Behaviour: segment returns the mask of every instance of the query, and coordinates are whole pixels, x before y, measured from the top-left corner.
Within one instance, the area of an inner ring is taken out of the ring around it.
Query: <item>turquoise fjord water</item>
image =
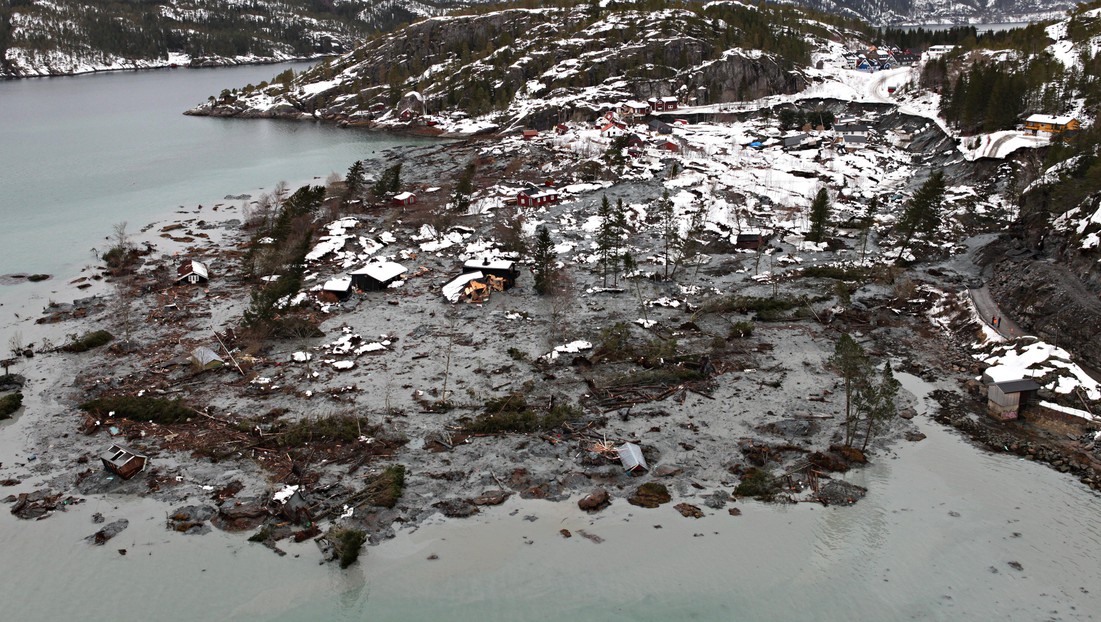
[[[344,171],[357,159],[371,159],[387,149],[427,142],[420,139],[338,128],[319,123],[266,120],[232,120],[183,116],[183,111],[226,88],[267,80],[290,65],[302,70],[305,64],[194,70],[186,69],[127,72],[0,82],[0,213],[5,218],[0,230],[0,274],[23,272],[66,273],[93,260],[90,249],[103,241],[114,223],[128,221],[131,232],[181,206],[212,205],[230,195],[257,194],[283,180],[294,184]]]
[[[100,494],[43,522],[20,522],[0,507],[0,618],[24,621],[244,620],[302,622],[314,620],[583,621],[713,620],[718,621],[1095,620],[1101,608],[1101,500],[1077,482],[1042,465],[977,450],[934,422],[918,417],[927,439],[877,454],[870,467],[844,476],[871,491],[852,509],[737,503],[744,513],[734,518],[719,510],[700,520],[685,519],[669,506],[646,511],[619,501],[595,517],[581,513],[574,504],[515,500],[464,521],[432,521],[414,530],[398,527],[398,537],[372,548],[349,570],[319,564],[314,543],[284,544],[289,556],[281,558],[237,534],[182,535],[165,530],[164,516],[171,508],[153,500]],[[414,142],[311,124],[188,118],[178,111],[225,87],[263,80],[282,67],[254,67],[223,70],[132,73],[0,83],[0,262],[0,271],[63,272],[91,260],[87,249],[123,219],[138,227],[173,210],[270,187],[281,178],[293,183],[345,169],[351,161]],[[24,461],[36,417],[62,413],[31,413],[0,425],[0,459],[6,466]],[[93,512],[130,520],[130,527],[104,548],[82,541],[98,528],[90,519]],[[907,389],[922,397],[932,388],[911,375],[898,374]],[[0,287],[0,295],[20,296],[38,283]],[[28,490],[49,476],[41,471],[16,491]],[[582,529],[603,539],[600,543],[580,536]],[[67,458],[46,454],[33,464]]]

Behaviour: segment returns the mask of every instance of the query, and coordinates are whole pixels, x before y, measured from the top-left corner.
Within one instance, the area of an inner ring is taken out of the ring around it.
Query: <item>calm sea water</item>
[[[356,159],[369,159],[386,149],[419,142],[415,139],[338,128],[324,124],[266,120],[244,121],[183,116],[183,111],[227,87],[269,80],[288,64],[204,70],[177,69],[0,82],[0,212],[4,217],[0,232],[0,275],[15,272],[65,273],[93,260],[90,249],[110,233],[113,223],[127,221],[133,230],[181,206],[211,205],[229,195],[258,194],[281,180],[299,184],[335,172],[343,173]]]

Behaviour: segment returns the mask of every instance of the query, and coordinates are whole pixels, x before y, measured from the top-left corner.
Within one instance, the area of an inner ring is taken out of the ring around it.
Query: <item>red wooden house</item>
[[[552,188],[541,188],[534,186],[530,186],[518,192],[516,201],[518,205],[531,207],[557,203],[559,199],[557,191]]]

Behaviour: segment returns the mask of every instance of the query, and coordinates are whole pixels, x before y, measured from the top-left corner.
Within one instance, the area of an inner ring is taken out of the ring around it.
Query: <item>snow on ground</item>
[[[1012,342],[996,345],[975,356],[991,366],[984,373],[996,382],[1033,378],[1044,387],[1056,393],[1069,395],[1081,389],[1089,400],[1101,400],[1101,385],[1072,360],[1070,354],[1066,350],[1031,337],[1025,337]]]
[[[988,134],[984,134],[968,137],[962,140],[960,147],[965,159],[972,161],[981,158],[992,158],[1003,159],[1019,149],[1026,148],[1037,148],[1050,145],[1050,135],[1046,134],[1035,135],[1019,130],[1006,130]]]

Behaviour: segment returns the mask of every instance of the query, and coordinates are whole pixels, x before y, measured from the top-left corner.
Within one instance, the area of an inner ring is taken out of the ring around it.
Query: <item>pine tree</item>
[[[357,197],[364,188],[366,183],[364,167],[362,160],[357,160],[349,169],[345,179],[345,201]]]
[[[608,276],[610,269],[610,257],[612,256],[615,236],[614,225],[610,203],[605,193],[598,209],[598,215],[600,222],[596,238],[597,250],[602,270],[602,286],[607,287]]]
[[[879,203],[878,196],[873,196],[866,206],[864,215],[861,221],[861,266],[864,262],[867,248],[868,239],[878,211]]]
[[[475,163],[472,161],[466,165],[455,186],[452,202],[455,211],[461,214],[465,214],[470,209],[470,197],[473,192],[473,182],[477,168]]]
[[[664,248],[664,278],[668,280],[675,271],[680,251],[683,246],[683,240],[680,229],[680,223],[677,218],[673,203],[669,197],[668,191],[664,191],[662,196],[653,207],[658,219]],[[672,272],[669,268],[673,265]]]
[[[861,403],[864,417],[865,433],[861,451],[865,451],[868,445],[878,432],[881,424],[897,415],[897,394],[901,384],[894,377],[890,362],[886,361],[878,385],[865,387],[862,392]]]
[[[612,259],[613,285],[618,285],[618,277],[621,265],[626,272],[629,255],[626,252],[624,238],[627,233],[627,224],[625,208],[621,198],[617,200],[617,205],[613,214],[614,228],[614,234]]]
[[[825,188],[820,188],[810,207],[810,227],[806,239],[816,243],[820,243],[825,235],[825,230],[830,214],[830,205],[828,193]]]
[[[903,241],[898,257],[901,258],[909,246],[915,234],[929,235],[936,231],[941,222],[940,212],[946,189],[943,172],[938,170],[932,174],[907,203],[898,225]]]
[[[402,162],[398,162],[390,168],[391,173],[388,180],[389,184],[387,190],[392,193],[396,193],[400,191],[401,187],[401,178]]]
[[[380,197],[388,193],[397,193],[401,186],[401,173],[402,163],[398,162],[384,170],[377,181],[372,187],[372,192],[376,197]]]
[[[541,295],[545,295],[553,291],[553,280],[556,269],[557,256],[548,229],[544,226],[540,228],[533,253],[534,290]]]
[[[845,394],[845,415],[844,422],[845,428],[844,443],[846,447],[850,447],[853,442],[859,420],[859,411],[857,407],[861,402],[861,392],[867,384],[871,371],[871,366],[863,347],[848,334],[844,333],[835,346],[835,352],[831,362],[844,382]]]

